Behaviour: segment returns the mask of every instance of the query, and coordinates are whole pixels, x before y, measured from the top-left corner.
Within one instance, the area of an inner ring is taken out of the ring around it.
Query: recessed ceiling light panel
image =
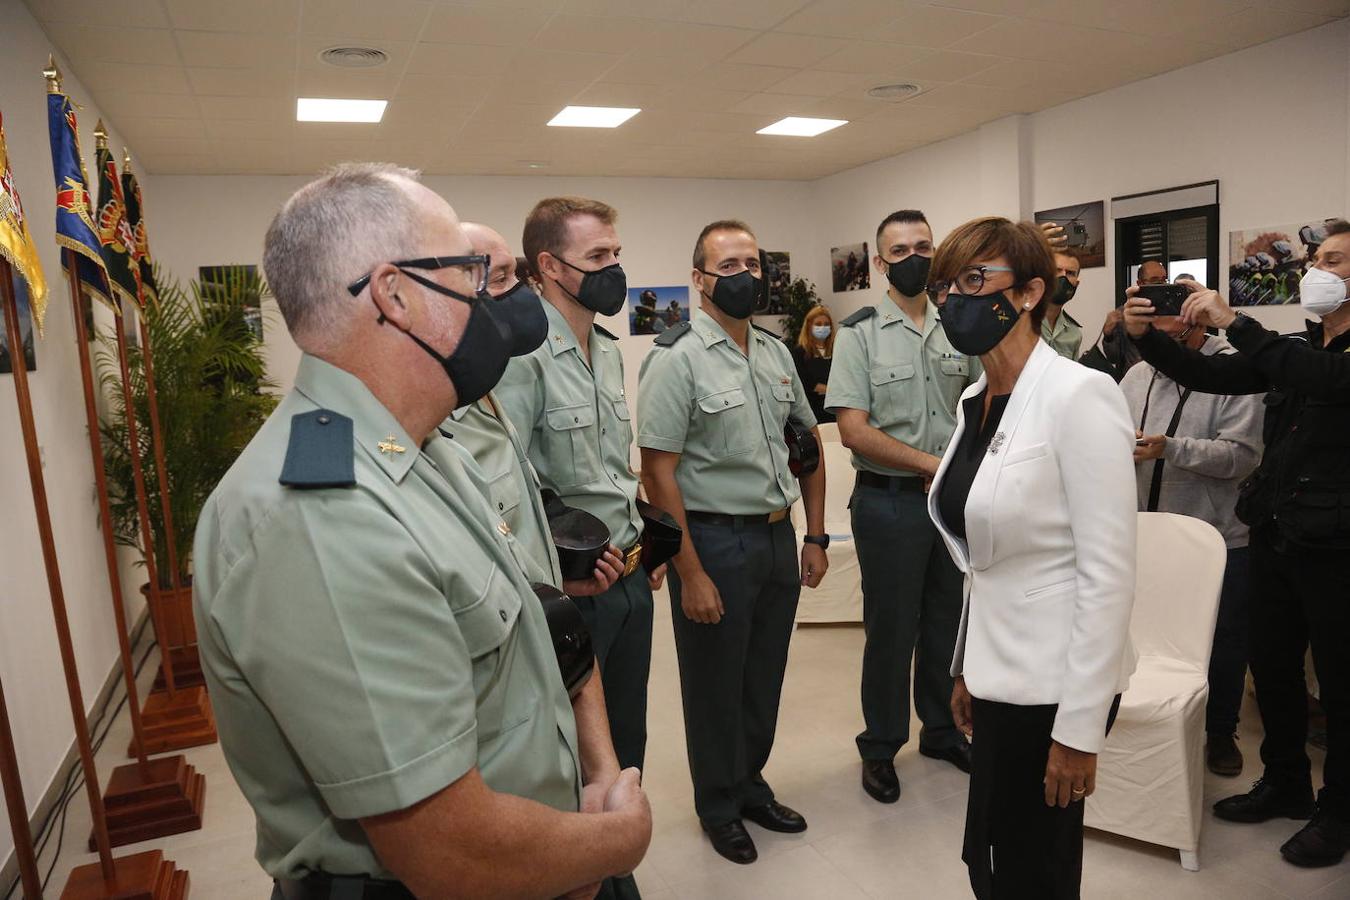
[[[809,137],[818,135],[846,124],[849,120],[840,120],[817,118],[788,116],[756,132],[760,134],[771,135],[804,136]]]
[[[297,103],[296,120],[303,122],[379,123],[387,105],[387,100],[311,98],[298,98]]]
[[[548,126],[568,127],[615,128],[642,111],[637,108],[619,108],[569,105],[548,122]]]

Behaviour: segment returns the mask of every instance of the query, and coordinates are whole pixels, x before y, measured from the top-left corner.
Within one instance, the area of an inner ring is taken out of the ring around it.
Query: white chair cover
[[[1207,675],[1226,559],[1225,542],[1216,530],[1203,520],[1169,513],[1139,513],[1136,593],[1130,633],[1140,660],[1121,703],[1116,723],[1099,757],[1096,793],[1086,801],[1087,826],[1182,851],[1182,865],[1195,869],[1203,809],[1205,710],[1208,696]]]
[[[826,470],[826,493],[825,526],[832,539],[828,552],[830,568],[820,586],[814,589],[803,587],[796,617],[797,623],[837,623],[862,621],[861,575],[851,531],[850,515],[847,506],[854,482],[850,451],[839,441],[837,424],[827,423],[820,426],[822,462]],[[792,509],[792,518],[800,536],[805,533],[805,518],[802,505],[799,500]]]

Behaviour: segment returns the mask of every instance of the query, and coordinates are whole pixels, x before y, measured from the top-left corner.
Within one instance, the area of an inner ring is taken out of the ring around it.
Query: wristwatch
[[[828,534],[816,535],[809,534],[802,537],[803,542],[818,545],[823,549],[827,549],[830,543],[830,537]]]

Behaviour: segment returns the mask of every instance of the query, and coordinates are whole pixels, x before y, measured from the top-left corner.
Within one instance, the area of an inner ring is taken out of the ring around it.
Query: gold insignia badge
[[[406,448],[400,445],[395,442],[395,437],[392,433],[387,436],[385,440],[378,442],[377,447],[380,452],[386,454],[402,454],[406,452]]]

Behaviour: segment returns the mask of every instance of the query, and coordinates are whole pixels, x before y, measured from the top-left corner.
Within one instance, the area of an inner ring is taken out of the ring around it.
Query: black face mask
[[[548,322],[542,306],[542,300],[523,281],[519,281],[511,289],[497,297],[490,304],[491,313],[504,330],[508,330],[511,341],[511,357],[526,356],[541,345],[547,336]]]
[[[985,295],[967,295],[950,293],[941,308],[940,319],[944,330],[953,347],[959,352],[971,356],[980,356],[992,350],[1015,326],[1020,314],[1014,305],[1002,291]]]
[[[917,297],[925,291],[928,281],[931,258],[915,253],[898,262],[888,262],[887,281],[901,294],[908,297]]]
[[[487,394],[500,379],[512,354],[511,336],[492,314],[491,307],[495,302],[485,291],[475,297],[462,294],[406,270],[399,270],[406,276],[433,291],[470,305],[470,317],[454,352],[445,357],[411,332],[405,332],[418,346],[440,363],[456,390],[458,407],[467,406]]]
[[[1065,276],[1060,276],[1057,281],[1055,291],[1050,299],[1056,305],[1062,306],[1071,300],[1075,294],[1078,286],[1074,284]]]
[[[613,315],[622,309],[627,298],[627,286],[626,275],[620,264],[616,263],[597,270],[584,270],[559,257],[555,257],[567,266],[584,274],[577,293],[573,294],[559,282],[559,286],[566,293],[584,307],[601,315]]]
[[[699,269],[703,274],[716,279],[710,298],[717,307],[729,316],[736,319],[746,319],[753,313],[760,282],[749,270],[743,270],[732,275],[720,275]]]

